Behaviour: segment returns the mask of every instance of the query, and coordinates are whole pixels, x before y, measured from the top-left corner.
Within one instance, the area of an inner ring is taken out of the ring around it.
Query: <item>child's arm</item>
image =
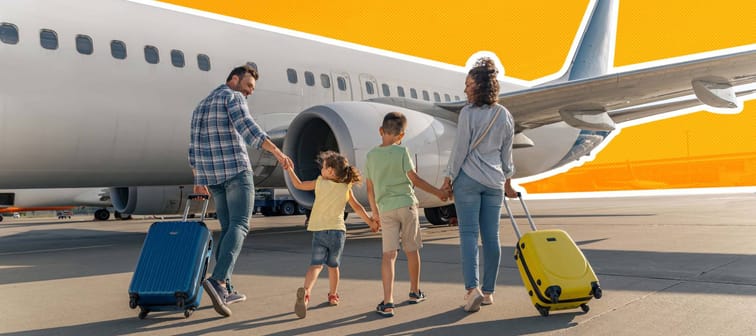
[[[308,191],[310,190],[314,190],[315,188],[316,181],[306,181],[302,182],[298,177],[294,171],[292,166],[290,166],[289,169],[286,169],[292,181],[292,183],[296,189]]]
[[[374,221],[380,226],[380,216],[378,207],[376,201],[374,191],[374,187],[371,179],[367,179],[366,186],[367,184],[367,191],[368,199],[371,210],[372,216]]]
[[[414,170],[409,170],[407,174],[412,183],[416,186],[425,191],[433,194],[443,201],[447,200],[448,196],[447,192],[446,192],[441,189],[437,188],[430,184],[419,176]]]
[[[354,196],[351,187],[349,190],[349,203],[352,208],[370,227],[372,232],[377,232],[380,226],[374,222],[368,215],[364,207],[358,202]]]

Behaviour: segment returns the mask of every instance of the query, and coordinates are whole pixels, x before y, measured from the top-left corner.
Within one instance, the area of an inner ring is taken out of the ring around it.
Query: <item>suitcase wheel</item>
[[[583,312],[586,313],[590,310],[590,307],[586,304],[581,304],[580,307]]]
[[[142,308],[139,314],[138,313],[138,317],[140,320],[145,319],[149,312],[149,310]]]
[[[549,307],[544,307],[538,304],[535,304],[536,309],[537,309],[541,316],[546,317],[549,315]]]
[[[130,299],[129,303],[129,307],[132,309],[135,309],[137,306],[137,297],[133,296]]]
[[[186,309],[184,312],[184,317],[187,318],[188,318],[194,313],[195,309],[196,308],[189,308],[191,309]]]
[[[600,299],[602,296],[602,291],[599,285],[595,282],[593,282],[592,285],[592,292],[591,294],[595,297],[593,298]]]

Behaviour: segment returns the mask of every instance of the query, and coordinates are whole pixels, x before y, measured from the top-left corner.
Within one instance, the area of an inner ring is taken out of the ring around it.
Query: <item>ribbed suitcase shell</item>
[[[202,288],[201,283],[205,275],[212,250],[212,235],[203,222],[196,221],[157,222],[151,225],[144,242],[139,259],[129,289],[132,308],[138,305],[144,311],[177,311],[191,309],[198,307],[202,296]]]
[[[586,258],[568,234],[561,230],[540,230],[529,232],[523,235],[519,241],[515,251],[515,258],[522,279],[532,301],[537,306],[546,307],[550,310],[569,309],[579,307],[593,298],[594,287],[598,287],[598,280]],[[553,303],[548,287],[557,286],[560,291],[557,302]]]

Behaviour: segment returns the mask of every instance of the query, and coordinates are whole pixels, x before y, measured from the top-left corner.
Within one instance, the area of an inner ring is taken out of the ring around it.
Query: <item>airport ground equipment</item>
[[[550,311],[576,308],[580,307],[585,312],[589,311],[588,301],[594,298],[599,299],[603,296],[598,280],[588,261],[569,235],[564,230],[537,230],[521,194],[518,191],[518,197],[533,231],[521,234],[506,199],[503,203],[509,216],[518,239],[515,249],[514,257],[522,279],[534,306],[542,316],[547,317]]]
[[[208,195],[189,195],[182,221],[155,222],[151,225],[144,242],[138,262],[129,288],[130,308],[140,307],[139,319],[144,319],[150,311],[183,311],[185,317],[189,317],[199,306],[203,292],[202,285],[207,269],[213,246],[212,235],[203,221],[206,213],[209,200]],[[204,199],[200,221],[187,221],[190,204],[193,199]]]

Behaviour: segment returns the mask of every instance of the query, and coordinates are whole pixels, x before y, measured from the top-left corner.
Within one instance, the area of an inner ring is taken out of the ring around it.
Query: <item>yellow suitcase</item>
[[[523,282],[535,307],[542,316],[548,316],[550,311],[576,308],[580,307],[585,312],[590,311],[587,302],[594,298],[599,299],[603,295],[597,278],[589,263],[581,251],[568,234],[562,230],[537,230],[526,206],[519,192],[518,197],[524,209],[531,227],[533,231],[521,235],[506,200],[504,204],[518,238],[514,256]]]

